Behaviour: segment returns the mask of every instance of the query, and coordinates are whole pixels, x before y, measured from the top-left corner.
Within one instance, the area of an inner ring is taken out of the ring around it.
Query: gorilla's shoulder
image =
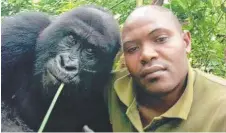
[[[35,43],[39,33],[51,23],[47,14],[43,13],[35,12],[22,12],[11,16],[5,17],[3,18],[2,23],[1,31],[2,41],[2,46],[7,47],[18,47],[26,49],[26,48],[34,46]],[[3,50],[4,52],[8,52],[10,50]],[[12,50],[17,49],[19,48],[10,48]]]

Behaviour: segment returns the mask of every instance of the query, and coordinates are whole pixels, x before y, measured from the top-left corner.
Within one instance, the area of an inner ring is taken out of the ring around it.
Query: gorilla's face
[[[66,86],[77,86],[82,83],[86,85],[88,89],[93,87],[90,87],[91,81],[94,79],[99,79],[98,75],[101,73],[109,74],[111,70],[113,64],[113,60],[120,47],[120,37],[119,33],[118,26],[113,17],[96,9],[91,8],[86,10],[86,16],[84,16],[84,11],[79,12],[81,9],[74,11],[69,12],[56,20],[40,34],[37,45],[36,50],[35,73],[37,75],[42,75],[41,81],[45,90],[54,87],[56,90],[61,83],[65,83]],[[76,87],[71,87],[69,88],[76,89]]]
[[[56,51],[56,55],[49,59],[44,66],[43,81],[44,85],[49,85],[62,83],[76,85],[81,81],[79,80],[84,80],[86,79],[81,79],[82,75],[87,74],[94,74],[100,72],[107,68],[103,68],[103,66],[105,66],[104,62],[107,61],[105,58],[107,56],[111,57],[111,55],[106,54],[103,50],[91,43],[86,39],[73,35],[69,35],[65,37],[60,41],[55,49]],[[110,57],[109,60],[113,60]]]
[[[80,70],[79,61],[81,49],[80,51],[79,46],[80,48],[79,40],[76,39],[71,35],[64,37],[59,43],[56,48],[56,55],[48,60],[44,66],[43,81],[44,85],[58,84],[58,82],[63,83],[69,84],[70,83],[76,84],[78,83],[80,79],[78,75],[79,75],[79,68]]]

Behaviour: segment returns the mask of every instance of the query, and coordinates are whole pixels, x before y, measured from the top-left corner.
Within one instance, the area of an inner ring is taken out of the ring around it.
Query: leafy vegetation
[[[189,56],[191,63],[193,67],[199,68],[204,71],[218,75],[226,78],[226,12],[226,0],[172,0],[164,6],[172,10],[178,17],[181,21],[185,30],[190,30],[192,37],[192,52]],[[118,19],[121,25],[122,25],[128,15],[136,6],[136,0],[32,0],[34,1],[26,0],[2,0],[1,2],[2,8],[1,13],[3,17],[14,14],[21,11],[27,11],[29,10],[46,12],[52,15],[57,15],[70,9],[81,5],[88,4],[94,4],[102,6],[107,8],[111,10],[115,15]],[[151,3],[151,0],[144,0],[144,5]],[[120,65],[120,62],[116,62],[115,65],[116,67]]]
[[[225,0],[221,2],[220,0],[188,0],[190,1],[184,0],[174,0],[169,4],[165,5],[166,7],[171,9],[179,17],[182,22],[184,30],[190,30],[192,37],[192,52],[190,55],[190,59],[193,67],[197,67],[204,71],[225,77],[226,77],[226,63],[224,50],[226,50],[226,13],[224,8]]]

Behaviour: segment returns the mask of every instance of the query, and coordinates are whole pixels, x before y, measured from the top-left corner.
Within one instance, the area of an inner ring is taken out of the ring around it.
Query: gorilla
[[[1,70],[2,82],[2,113],[2,132],[14,131],[18,132],[25,131],[38,131],[44,117],[57,90],[61,83],[65,83],[64,88],[57,101],[44,130],[46,132],[69,132],[82,131],[82,126],[87,125],[95,131],[111,131],[111,126],[108,115],[108,111],[104,97],[104,87],[108,81],[112,68],[115,57],[120,48],[120,36],[119,25],[110,12],[101,7],[96,6],[86,5],[61,14],[52,21],[47,14],[39,12],[27,12],[4,18],[2,21],[1,35],[2,39],[1,54],[2,58],[1,62],[2,66]]]

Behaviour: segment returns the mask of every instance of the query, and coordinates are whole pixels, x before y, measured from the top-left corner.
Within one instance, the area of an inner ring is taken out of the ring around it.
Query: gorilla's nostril
[[[76,67],[72,66],[65,66],[65,69],[68,71],[76,71],[78,69]]]
[[[64,59],[62,55],[60,55],[60,63],[63,68],[65,66]]]
[[[59,55],[58,60],[59,66],[60,64],[61,69],[65,69],[67,71],[77,71],[78,69],[78,60],[76,59],[71,59],[69,55],[65,54],[61,54],[63,55]]]

